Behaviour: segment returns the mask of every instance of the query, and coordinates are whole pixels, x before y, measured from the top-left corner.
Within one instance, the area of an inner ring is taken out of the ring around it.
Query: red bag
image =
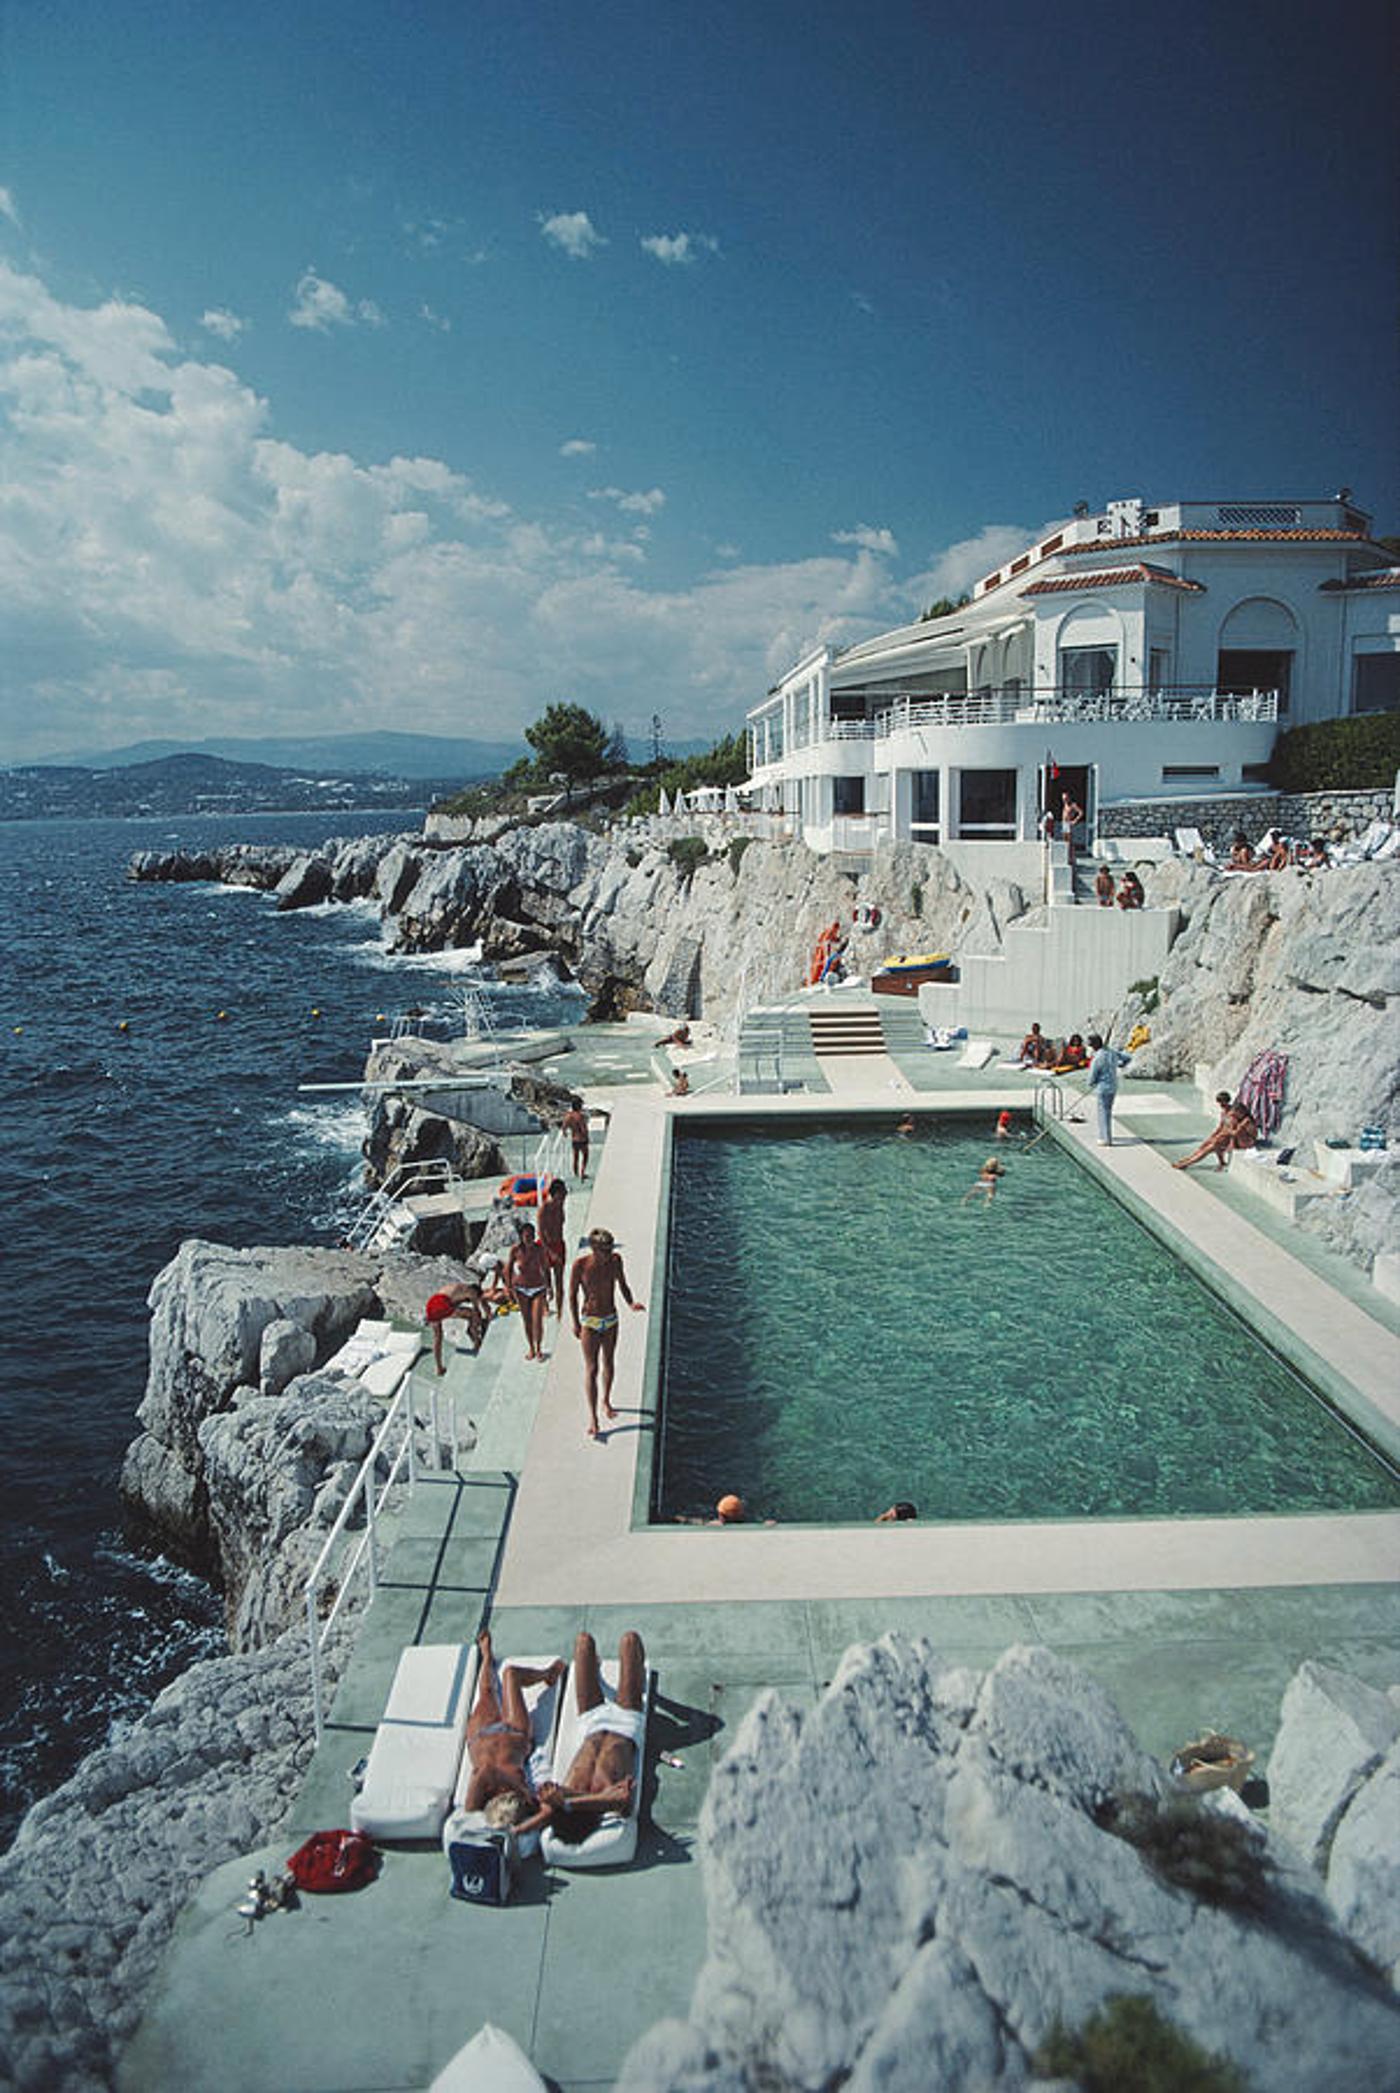
[[[299,1891],[311,1893],[334,1893],[358,1889],[373,1880],[376,1872],[376,1850],[366,1834],[345,1829],[313,1832],[288,1860],[287,1867]]]

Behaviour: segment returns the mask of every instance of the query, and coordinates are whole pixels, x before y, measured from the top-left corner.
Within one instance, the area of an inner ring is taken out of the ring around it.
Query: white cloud
[[[157,313],[117,297],[87,309],[58,301],[40,279],[0,264],[0,627],[6,634],[5,761],[142,736],[406,726],[499,739],[531,722],[558,693],[561,660],[577,701],[639,729],[664,689],[668,734],[687,737],[731,732],[746,708],[815,640],[844,644],[901,623],[926,600],[1000,563],[1008,533],[987,533],[937,554],[910,584],[895,579],[878,531],[809,559],[755,563],[724,546],[711,569],[666,589],[651,585],[643,535],[662,490],[597,489],[599,530],[518,509],[437,457],[400,455],[379,463],[297,447],[277,431],[272,407],[226,366],[182,353]],[[1016,549],[1034,534],[1009,532]]]
[[[589,259],[595,251],[607,243],[605,237],[596,231],[586,211],[577,211],[570,213],[538,214],[542,237],[573,260]]]
[[[898,557],[898,543],[889,529],[861,524],[852,529],[832,533],[832,541],[837,544],[856,546],[871,552],[890,557]]]
[[[683,266],[693,264],[704,254],[718,254],[719,242],[712,235],[682,231],[674,234],[660,234],[641,237],[639,244],[643,250],[665,266]]]
[[[871,317],[875,315],[876,308],[869,296],[860,290],[852,290],[850,294],[851,301],[862,314]]]
[[[902,594],[911,608],[920,609],[944,596],[955,599],[972,589],[973,584],[1056,528],[1055,523],[1046,523],[1037,528],[990,524],[975,536],[959,541],[931,557],[929,565],[902,585]]]
[[[559,456],[567,458],[584,457],[594,455],[598,447],[593,440],[579,438],[567,439],[560,447]]]
[[[452,323],[450,319],[440,314],[428,303],[424,302],[420,305],[419,316],[431,327],[438,332],[446,334],[452,332]]]
[[[588,490],[588,499],[613,503],[621,512],[642,515],[656,514],[666,505],[666,494],[657,487],[646,491],[630,491],[614,486],[607,486]]]
[[[244,319],[229,310],[221,308],[208,308],[201,316],[199,324],[204,330],[225,342],[232,342],[245,331],[248,324]]]
[[[377,327],[385,324],[382,312],[373,300],[365,299],[353,302],[338,286],[323,278],[313,269],[307,269],[298,282],[294,302],[287,315],[290,324],[298,328],[327,332],[333,327],[348,327],[361,324]]]
[[[11,191],[8,187],[0,186],[0,216],[7,220],[18,230],[22,230],[22,224],[18,208]]]

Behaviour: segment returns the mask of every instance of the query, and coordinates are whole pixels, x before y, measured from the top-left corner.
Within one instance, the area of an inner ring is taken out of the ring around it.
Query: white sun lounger
[[[541,1851],[547,1864],[568,1870],[627,1865],[635,1856],[645,1763],[646,1725],[657,1674],[648,1667],[643,1697],[641,1740],[635,1753],[633,1802],[629,1813],[606,1812],[582,1845],[567,1845],[548,1827],[541,1837]],[[578,1712],[573,1666],[563,1683],[562,1706],[555,1739],[553,1778],[562,1784],[584,1739],[584,1718]],[[616,1659],[601,1662],[600,1674],[605,1703],[615,1704],[620,1676]]]
[[[337,1371],[358,1380],[371,1394],[387,1397],[393,1395],[422,1348],[421,1336],[415,1331],[396,1331],[388,1321],[366,1318],[361,1320],[354,1333],[326,1363],[322,1371]]]
[[[528,1769],[532,1785],[551,1777],[556,1732],[562,1700],[562,1678],[552,1686],[537,1682],[523,1688],[523,1699],[530,1719],[532,1746]],[[488,1828],[484,1811],[467,1811],[464,1803],[472,1772],[469,1752],[463,1750],[452,1800],[452,1809],[443,1826],[441,1836],[444,1853],[454,1841],[480,1834]],[[499,1667],[502,1677],[509,1669],[545,1670],[555,1661],[553,1657],[518,1657],[502,1660]],[[531,1833],[519,1842],[521,1854],[527,1857],[538,1849],[539,1833]]]
[[[363,1785],[351,1804],[351,1826],[376,1838],[394,1840],[437,1839],[446,1816],[462,1758],[479,1661],[474,1644],[413,1645],[403,1651],[369,1756]]]
[[[997,1050],[994,1041],[982,1039],[969,1039],[957,1064],[960,1068],[979,1069],[986,1067],[996,1056]]]

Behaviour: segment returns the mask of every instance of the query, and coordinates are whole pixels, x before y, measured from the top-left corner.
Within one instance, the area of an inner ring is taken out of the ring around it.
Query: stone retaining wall
[[[1197,827],[1207,843],[1227,852],[1237,829],[1242,829],[1254,845],[1268,828],[1277,826],[1287,835],[1329,835],[1335,825],[1344,823],[1351,835],[1359,835],[1374,818],[1390,819],[1395,796],[1389,787],[1363,790],[1297,794],[1273,792],[1208,796],[1197,799],[1139,799],[1106,806],[1099,811],[1097,830],[1101,837],[1170,836],[1177,827]]]

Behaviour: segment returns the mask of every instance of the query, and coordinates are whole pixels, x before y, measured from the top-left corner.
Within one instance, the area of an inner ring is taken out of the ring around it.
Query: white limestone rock
[[[287,911],[318,905],[331,897],[333,882],[332,865],[325,856],[317,853],[299,856],[279,881],[275,891],[278,911]]]
[[[309,1370],[315,1364],[316,1340],[311,1332],[287,1318],[279,1318],[264,1328],[259,1350],[259,1387],[262,1395],[272,1397],[279,1395],[294,1377]]]
[[[255,1655],[195,1664],[163,1691],[146,1715],[85,1760],[72,1779],[29,1811],[0,1867],[0,2084],[28,2089],[108,2089],[115,2083],[117,2058],[136,2026],[148,1987],[185,1900],[209,1869],[275,1839],[289,1812],[313,1748],[305,1632],[297,1631]],[[349,1645],[349,1623],[330,1631],[323,1676],[333,1686]]]
[[[1030,2080],[1033,2054],[1057,2019],[1076,2026],[1114,1993],[1145,1993],[1184,2034],[1240,2063],[1258,2093],[1297,2093],[1386,2080],[1400,2035],[1396,2002],[1329,1928],[1321,1899],[1286,1868],[1274,1873],[1268,1910],[1246,1917],[1203,1903],[1158,1876],[1135,1847],[1109,1830],[1109,1799],[1127,1792],[1160,1796],[1165,1782],[1098,1687],[1076,1667],[1041,1650],[1009,1649],[981,1680],[975,1699],[927,1647],[890,1636],[872,1649],[849,1651],[817,1709],[801,1717],[768,1694],[753,1707],[712,1779],[698,1838],[709,1908],[709,1949],[686,2024],[665,2023],[635,2046],[618,2083],[632,2093],[766,2086],[950,2089],[1020,2087]],[[1202,1813],[1252,1823],[1235,1796],[1201,1802]]]
[[[1388,1974],[1393,1985],[1400,1990],[1400,1743],[1398,1739],[1354,1794],[1333,1837],[1326,1876],[1328,1897],[1342,1925],[1365,1955]]]
[[[1301,1664],[1285,1691],[1276,1739],[1269,1759],[1270,1823],[1274,1833],[1288,1840],[1311,1865],[1326,1873],[1335,1832],[1357,1791],[1400,1735],[1400,1712],[1389,1697],[1341,1670],[1310,1660]]]

